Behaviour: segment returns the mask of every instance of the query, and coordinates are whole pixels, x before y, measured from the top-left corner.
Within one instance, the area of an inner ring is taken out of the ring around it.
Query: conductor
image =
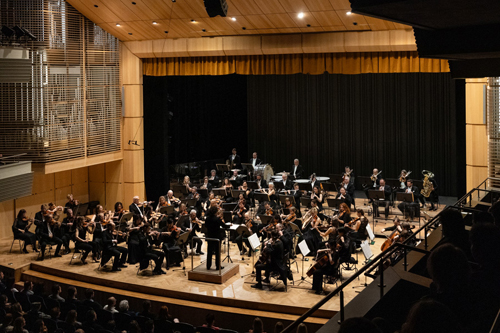
[[[215,206],[211,206],[207,213],[207,216],[205,221],[205,225],[207,230],[206,235],[207,238],[215,238],[222,239],[221,234],[221,227],[224,229],[225,225],[221,219],[217,216],[218,208]],[[220,263],[220,251],[219,242],[207,240],[207,257],[206,261],[207,265],[207,270],[210,270],[212,265],[212,259],[214,252],[216,257],[216,269],[219,270]],[[220,269],[223,269],[222,265]]]

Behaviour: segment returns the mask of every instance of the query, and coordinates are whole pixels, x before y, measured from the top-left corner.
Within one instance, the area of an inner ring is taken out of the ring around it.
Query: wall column
[[[124,152],[122,164],[123,172],[123,201],[126,208],[132,201],[132,197],[138,195],[143,200],[145,200],[144,157],[143,122],[143,85],[142,60],[136,56],[122,43],[120,43],[121,82],[122,86],[124,108],[123,120],[122,147]],[[128,141],[136,141],[137,145],[132,142]]]
[[[467,191],[471,190],[488,177],[488,141],[487,130],[485,96],[487,84],[487,78],[480,79],[466,79],[466,153],[467,175]]]

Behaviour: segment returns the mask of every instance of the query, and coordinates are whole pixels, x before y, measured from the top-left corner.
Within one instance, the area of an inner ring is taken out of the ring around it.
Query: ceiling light
[[[297,17],[300,19],[302,19],[304,17],[304,13],[303,12],[299,12],[301,13],[298,13]]]
[[[136,2],[132,2],[133,5],[136,5]]]
[[[157,25],[158,23],[155,21],[152,22],[153,25]]]
[[[236,18],[234,17],[231,18],[232,21],[236,21]]]
[[[122,25],[120,23],[116,23],[116,26],[119,27]]]
[[[164,31],[164,33],[168,34],[168,31]]]
[[[191,22],[192,23],[196,23],[196,20],[192,19]]]
[[[352,13],[353,12],[350,11],[346,12],[346,15],[351,15]]]
[[[95,8],[98,8],[98,5],[94,5]]]
[[[132,35],[134,34],[129,32],[129,33],[127,34]]]
[[[206,29],[202,29],[202,32],[206,32]]]

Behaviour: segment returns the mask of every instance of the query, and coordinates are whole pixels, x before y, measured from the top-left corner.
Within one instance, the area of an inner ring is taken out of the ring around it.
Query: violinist
[[[349,237],[356,240],[360,241],[364,241],[368,236],[367,228],[368,220],[364,215],[364,211],[362,209],[358,209],[356,210],[357,216],[358,217],[354,219],[346,225],[345,224],[345,228],[348,228],[351,232],[349,233]]]
[[[302,195],[302,191],[301,191],[298,183],[295,183],[294,186],[294,191],[295,189],[294,195],[295,205],[297,217],[300,218],[302,217],[302,214],[300,210],[300,198]]]
[[[233,214],[233,223],[236,224],[243,224],[244,222],[244,216],[247,211],[248,213],[248,209],[246,206],[246,202],[244,199],[239,201],[237,207],[234,209]]]
[[[347,234],[349,232],[344,228],[343,227],[338,229],[337,243],[337,247],[339,258],[339,264],[349,261],[349,260],[351,256],[351,240]]]
[[[271,272],[275,272],[279,273],[281,279],[286,286],[287,282],[287,278],[286,271],[283,261],[283,244],[279,237],[279,234],[277,230],[274,230],[271,234],[271,239],[263,245],[262,254],[264,258],[260,258],[255,266],[256,274],[256,279],[257,283],[251,286],[253,288],[262,289],[263,283],[270,284],[270,276]],[[262,270],[265,270],[265,278],[266,279],[262,280]]]
[[[262,215],[266,215],[270,216],[274,215],[273,209],[272,209],[270,204],[267,200],[260,205],[259,206],[259,207],[256,214],[258,216]]]
[[[125,212],[123,208],[123,204],[120,202],[116,202],[114,206],[114,211],[113,220],[116,222],[120,222],[122,217]]]
[[[26,209],[21,209],[18,214],[16,219],[12,227],[13,232],[16,239],[20,239],[24,241],[24,245],[23,250],[24,253],[28,253],[26,246],[31,245],[34,252],[38,252],[36,245],[36,238],[35,234],[29,231],[30,228],[33,223],[33,219],[29,219],[26,215]]]
[[[191,188],[191,184],[190,177],[186,175],[183,180],[182,183],[182,185],[186,186],[187,192],[190,192]]]
[[[250,196],[251,191],[248,187],[247,181],[243,181],[242,185],[238,189],[244,191],[243,195],[246,201]]]
[[[102,234],[103,248],[103,258],[100,266],[104,266],[107,261],[112,257],[114,257],[112,271],[121,271],[121,268],[125,268],[128,267],[124,264],[126,263],[128,250],[125,247],[117,246],[118,241],[114,223],[108,223],[106,227],[106,231]]]
[[[174,207],[178,207],[179,206],[181,202],[179,198],[174,197],[173,192],[172,190],[169,190],[167,194],[166,200],[168,204],[168,206],[174,205]]]
[[[187,207],[185,203],[181,203],[179,207],[178,213],[174,214],[176,218],[176,222],[180,217],[184,216],[187,216],[188,214]]]
[[[252,252],[250,244],[247,237],[242,233],[237,236],[235,240],[235,241],[240,251],[240,255],[244,255],[247,251],[247,246],[248,248],[248,256],[250,257]],[[247,213],[244,213],[244,224],[247,228],[250,234],[251,235],[256,232],[257,232],[258,228],[258,227],[252,220],[249,212],[245,212]],[[243,240],[245,241],[246,247],[243,244]]]
[[[206,189],[209,193],[212,189],[212,185],[209,181],[209,179],[206,175],[203,180],[203,184],[200,187],[200,189]]]
[[[141,228],[143,225],[143,221],[138,215],[134,215],[133,218],[132,226],[129,230],[128,245],[128,258],[127,262],[130,264],[135,264],[139,262],[140,256],[140,239],[139,235],[141,232]]]
[[[166,274],[166,272],[162,270],[162,266],[163,262],[165,256],[163,252],[153,249],[154,239],[158,235],[158,231],[152,231],[150,223],[145,223],[142,228],[142,233],[140,234],[141,254],[141,258],[140,263],[139,270],[145,270],[149,265],[149,261],[152,260],[155,262],[155,267],[153,271],[153,275],[157,275]]]
[[[75,243],[75,249],[80,250],[82,253],[81,260],[84,265],[87,264],[86,259],[91,250],[93,254],[92,258],[94,262],[99,262],[97,259],[98,248],[96,243],[92,241],[87,240],[88,225],[84,225],[84,217],[80,216],[75,219],[74,226],[75,231],[73,239]]]
[[[197,191],[197,187],[195,186],[194,185],[191,189],[191,193],[187,196],[187,199],[194,199],[196,200],[195,207],[199,213],[198,217],[199,216],[201,215],[201,202],[200,195]]]
[[[338,194],[336,195],[336,199],[341,200],[345,203],[350,207],[353,199],[352,198],[343,186],[339,190]]]
[[[73,194],[68,194],[67,196],[67,200],[68,200],[66,204],[65,203],[65,207],[72,209],[74,212],[76,208],[77,208],[79,204],[78,200],[74,199]]]
[[[184,247],[185,257],[187,257],[187,244],[191,244],[192,239],[195,247],[196,245],[196,254],[200,255],[205,254],[201,250],[202,244],[202,240],[198,238],[192,238],[196,236],[196,232],[201,232],[201,221],[198,220],[196,210],[192,209],[189,215],[189,219],[184,220],[184,224],[180,226],[182,231],[190,233],[186,243]]]
[[[139,217],[144,218],[145,217],[144,210],[143,206],[140,204],[139,200],[139,196],[134,196],[133,198],[133,202],[129,207],[129,211],[136,215],[141,216]]]
[[[62,236],[61,238],[63,242],[63,245],[65,249],[64,254],[68,254],[70,253],[69,246],[69,242],[74,239],[74,235],[75,231],[74,227],[75,217],[72,209],[67,207],[66,212],[66,216],[63,220],[60,227]]]
[[[105,225],[107,224],[106,220],[105,215],[104,213],[99,213],[94,216],[92,221],[93,227],[92,231],[93,237],[93,242],[97,243],[98,248],[98,252],[99,254],[102,250],[103,246],[102,241],[102,236],[105,229]],[[100,254],[97,256],[100,257]]]
[[[323,275],[334,275],[338,278],[338,253],[336,249],[337,245],[335,240],[331,239],[327,243],[327,249],[322,249],[317,251],[316,262],[318,264],[314,265],[319,267],[313,270],[313,277],[312,290],[318,295],[322,294],[323,290]]]
[[[47,214],[44,219],[44,222],[41,228],[40,232],[41,238],[40,242],[41,250],[41,256],[36,260],[43,261],[44,259],[45,251],[47,244],[56,245],[56,249],[53,257],[62,257],[59,253],[62,245],[62,240],[54,235],[55,227],[57,223],[54,218],[52,214]]]
[[[48,206],[47,213],[52,215],[55,220],[57,221],[59,216],[59,212],[61,212],[63,211],[63,207],[61,206],[56,206],[55,204],[51,203],[49,203]]]
[[[207,217],[205,221],[205,225],[207,229],[206,238],[217,238],[221,240],[223,239],[221,233],[221,228],[225,228],[225,225],[221,219],[217,215],[218,211],[218,207],[212,206],[214,207],[210,207],[207,213]],[[207,255],[206,264],[207,270],[211,270],[213,254],[215,254],[216,258],[216,270],[223,269],[220,260],[220,242],[212,241],[207,241]]]
[[[181,262],[183,261],[182,255],[180,247],[176,245],[177,238],[178,238],[182,231],[180,228],[176,227],[172,218],[168,218],[167,225],[158,232],[156,236],[158,240],[160,240],[163,242],[162,247],[166,259],[167,269],[171,266],[179,267]]]
[[[380,216],[379,209],[380,205],[385,207],[385,217],[387,220],[389,213],[390,199],[392,192],[391,188],[388,184],[387,186],[384,179],[380,179],[379,183],[378,190],[384,192],[384,199],[382,200],[374,200],[373,203],[373,207],[374,217],[378,217]]]
[[[260,229],[259,232],[263,234],[262,238],[268,238],[270,235],[272,231],[276,230],[276,226],[280,223],[281,223],[281,219],[279,215],[277,214],[273,216],[273,220],[268,223],[268,224]]]
[[[346,223],[348,223],[351,221],[350,210],[346,203],[341,203],[339,207],[339,213],[337,216],[337,218],[340,224],[343,225]]]

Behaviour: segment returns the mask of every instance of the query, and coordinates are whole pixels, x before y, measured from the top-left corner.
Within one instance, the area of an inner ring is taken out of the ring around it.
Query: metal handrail
[[[4,162],[5,164],[8,163],[13,163],[18,162],[20,161],[19,157],[22,156],[27,155],[27,153],[23,153],[19,154],[7,156],[4,156],[0,157],[0,161]],[[12,161],[3,161],[8,159],[15,159],[15,160],[11,162]]]
[[[438,221],[442,212],[440,212],[406,239],[403,243],[397,243],[393,244],[387,249],[379,254],[371,261],[366,264],[354,274],[338,287],[331,292],[283,330],[281,333],[290,333],[301,323],[309,317],[338,293],[340,296],[340,321],[344,321],[344,310],[343,289],[362,274],[376,279],[376,275],[370,275],[369,273],[378,266],[380,274],[380,297],[382,298],[384,294],[384,282],[383,284],[384,274],[383,265],[385,258],[393,254],[399,248],[404,248],[405,271],[406,269],[406,258],[408,250],[415,250],[424,253],[428,253],[427,234],[428,229],[433,229],[432,225]],[[424,246],[425,250],[419,249],[407,244],[415,238],[424,229]],[[485,183],[490,178],[497,180],[500,180],[499,178],[489,177],[478,186],[471,190],[457,201],[453,206],[459,206],[463,201],[472,196],[473,192],[480,189],[478,187]]]
[[[219,246],[219,254],[221,251],[221,240],[217,238],[211,238],[205,237],[193,236],[191,240],[191,271],[194,271],[194,255],[192,249],[193,251],[194,241],[196,239],[204,239],[207,241],[217,241]],[[219,257],[219,261],[218,265],[219,269],[219,276],[221,276],[221,269],[220,255]],[[213,254],[208,253],[208,249],[207,251],[207,256],[211,255]]]

